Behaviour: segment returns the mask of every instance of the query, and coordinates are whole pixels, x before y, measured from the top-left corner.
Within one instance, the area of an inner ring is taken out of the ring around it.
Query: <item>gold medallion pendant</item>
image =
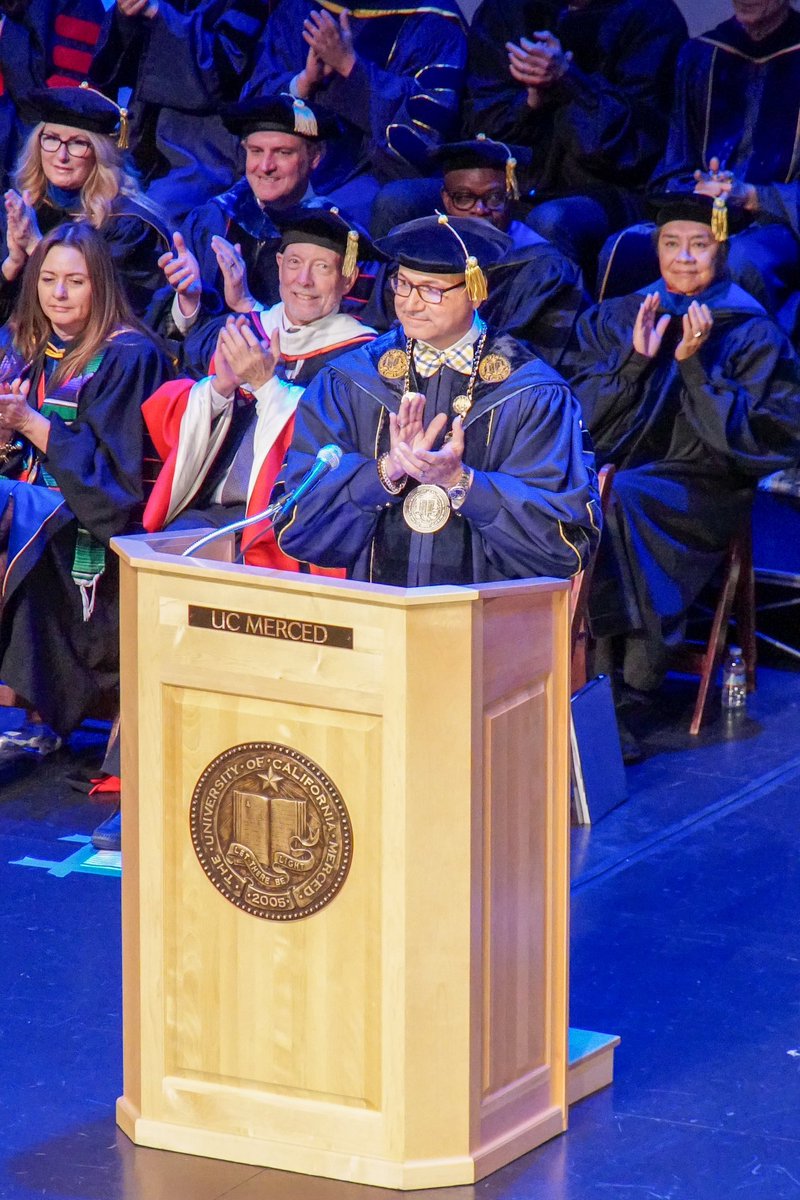
[[[437,532],[446,524],[450,516],[451,508],[449,496],[443,488],[433,484],[422,484],[413,489],[406,497],[403,504],[403,515],[407,525],[416,532],[426,534]]]
[[[511,364],[503,355],[491,353],[481,360],[478,370],[479,375],[484,382],[491,383],[499,383],[507,379],[511,373]]]
[[[472,406],[472,401],[468,395],[461,394],[455,397],[452,403],[452,407],[455,413],[459,416],[465,416],[469,411]]]
[[[398,379],[403,377],[408,367],[408,357],[405,351],[395,348],[384,352],[378,362],[378,372],[384,379]]]

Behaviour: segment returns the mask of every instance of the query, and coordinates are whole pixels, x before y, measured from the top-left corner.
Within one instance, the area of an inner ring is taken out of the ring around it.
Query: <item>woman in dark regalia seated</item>
[[[601,303],[578,320],[579,348],[567,370],[594,442],[599,465],[612,462],[617,469],[590,598],[591,631],[599,638],[599,668],[620,667],[626,688],[646,692],[657,689],[669,664],[669,651],[683,640],[686,611],[720,564],[732,535],[747,519],[757,479],[800,459],[800,369],[787,339],[757,301],[728,279],[726,268],[727,213],[723,204],[701,195],[668,193],[657,201],[657,247],[661,278],[641,292]]]
[[[132,314],[102,238],[86,224],[75,223],[52,230],[37,244],[24,274],[20,296],[11,320],[0,331],[0,440],[3,476],[0,480],[0,553],[2,557],[2,606],[0,610],[0,679],[17,693],[20,704],[40,715],[43,725],[29,719],[22,730],[0,737],[0,761],[24,752],[51,750],[105,699],[115,697],[118,681],[118,582],[116,558],[107,545],[111,537],[137,528],[144,503],[143,464],[147,446],[140,405],[167,376],[167,361],[151,335]]]
[[[124,110],[93,89],[69,87],[32,92],[28,102],[41,118],[26,141],[14,175],[15,188],[5,193],[5,205],[0,207],[0,234],[6,246],[0,277],[0,321],[8,320],[28,258],[43,234],[68,220],[85,220],[100,232],[120,273],[134,314],[142,317],[163,280],[157,260],[171,249],[170,235],[158,210],[142,195],[133,176],[128,171],[123,152],[126,142]]]

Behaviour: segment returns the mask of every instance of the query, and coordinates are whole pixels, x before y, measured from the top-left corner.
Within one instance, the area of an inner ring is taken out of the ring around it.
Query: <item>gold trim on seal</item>
[[[489,383],[497,383],[502,382],[510,376],[512,368],[510,362],[501,354],[491,353],[482,359],[479,365],[478,372],[483,381]]]
[[[398,379],[403,377],[408,367],[408,357],[405,351],[395,348],[384,352],[378,362],[378,372],[384,379]]]

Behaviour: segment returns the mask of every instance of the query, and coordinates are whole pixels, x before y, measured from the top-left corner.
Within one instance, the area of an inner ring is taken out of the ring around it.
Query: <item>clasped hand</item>
[[[529,101],[534,101],[540,89],[550,88],[560,81],[568,70],[573,57],[572,52],[564,50],[558,38],[548,30],[534,32],[533,36],[534,40],[522,37],[519,43],[506,42],[510,75],[529,90]]]
[[[273,377],[280,355],[280,346],[277,330],[268,341],[259,339],[246,316],[229,317],[219,332],[215,351],[215,390],[222,396],[232,396],[236,390],[244,384],[254,392]]]
[[[660,302],[659,293],[649,293],[639,307],[633,331],[633,346],[638,353],[649,358],[654,358],[660,349],[663,337],[671,319],[668,313],[656,319]],[[682,319],[682,337],[673,354],[677,361],[684,361],[694,355],[707,340],[713,326],[713,317],[707,305],[692,301],[687,312]]]
[[[756,191],[753,186],[736,179],[731,171],[722,169],[719,158],[713,156],[709,162],[709,171],[696,170],[694,174],[695,186],[693,192],[715,198],[723,196],[728,204],[755,212],[757,205]]]
[[[452,426],[452,435],[438,451],[433,449],[448,423],[446,413],[435,416],[426,429],[423,425],[425,397],[419,393],[407,393],[402,397],[398,414],[390,413],[390,445],[386,465],[388,478],[395,483],[406,475],[422,483],[439,485],[445,489],[456,485],[463,470],[464,437],[462,417],[456,416]]]

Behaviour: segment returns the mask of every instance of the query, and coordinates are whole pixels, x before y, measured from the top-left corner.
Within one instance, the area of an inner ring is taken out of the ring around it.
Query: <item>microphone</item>
[[[310,492],[328,472],[338,467],[342,458],[342,449],[333,443],[322,447],[318,452],[314,462],[295,490],[280,500],[273,519],[278,520],[287,514],[289,510],[295,507],[301,498]]]
[[[193,543],[181,553],[181,557],[189,557],[208,544],[229,533],[239,532],[252,525],[269,520],[269,528],[273,527],[276,521],[294,507],[301,498],[314,488],[323,476],[338,466],[342,457],[341,447],[330,443],[319,450],[313,464],[294,491],[285,496],[280,500],[271,504],[263,511],[213,530]]]

